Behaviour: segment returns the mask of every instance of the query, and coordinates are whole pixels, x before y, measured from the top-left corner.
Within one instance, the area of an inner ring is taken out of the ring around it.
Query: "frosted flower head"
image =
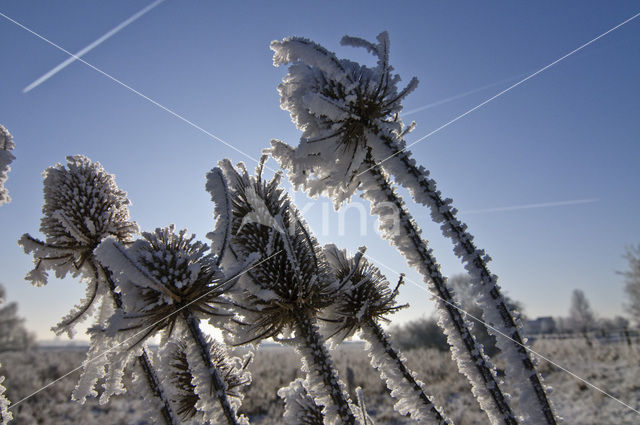
[[[371,135],[381,133],[392,135],[402,133],[403,125],[398,116],[402,107],[401,102],[418,84],[414,77],[405,89],[398,90],[399,75],[392,74],[393,69],[389,63],[389,36],[384,32],[377,36],[377,44],[355,37],[344,36],[341,44],[365,48],[378,58],[377,66],[372,68],[344,59],[338,59],[335,54],[304,38],[294,37],[270,43],[274,54],[274,65],[291,64],[289,71],[278,88],[281,96],[281,107],[290,112],[292,119],[303,132],[300,143],[292,157],[274,141],[274,156],[291,172],[296,175],[294,182],[302,185],[313,194],[326,194],[335,198],[340,202],[350,196],[357,186],[354,182],[367,152],[375,141]]]
[[[336,277],[342,284],[343,288],[340,295],[332,306],[323,313],[323,318],[326,317],[330,333],[338,339],[348,338],[364,324],[372,322],[388,321],[387,316],[408,305],[397,305],[396,299],[399,287],[402,283],[402,276],[395,289],[391,290],[389,283],[382,273],[362,256],[362,252],[352,257],[347,256],[346,250],[339,250],[334,244],[324,246],[325,255]]]
[[[176,233],[172,224],[168,227],[156,229],[153,233],[143,232],[143,237],[127,247],[112,238],[105,240],[96,251],[97,259],[112,272],[121,293],[125,314],[116,315],[112,320],[112,330],[152,327],[144,334],[146,336],[163,329],[170,335],[179,316],[178,312],[185,310],[194,313],[200,317],[226,317],[228,314],[225,308],[227,301],[223,295],[230,285],[229,281],[225,280],[217,264],[215,255],[209,253],[209,247],[205,244],[194,240],[194,235],[188,235],[186,229]]]
[[[229,247],[237,269],[249,269],[238,281],[240,291],[234,295],[242,316],[240,333],[246,338],[242,342],[255,341],[277,335],[291,328],[301,314],[313,315],[331,303],[336,293],[336,282],[330,274],[318,243],[286,193],[279,187],[280,173],[269,181],[262,179],[260,166],[256,176],[249,176],[244,166],[239,165],[239,171],[227,160],[219,162],[221,172],[227,183],[231,201],[231,241]]]
[[[44,171],[44,202],[40,230],[46,237],[44,243],[26,234],[19,241],[27,253],[34,251],[34,262],[37,266],[26,278],[36,284],[44,284],[47,280],[46,269],[53,269],[58,277],[64,277],[67,273],[78,274],[88,260],[92,259],[93,251],[104,238],[111,237],[122,243],[129,243],[138,229],[136,223],[130,221],[128,206],[131,204],[125,193],[117,187],[114,176],[106,172],[101,164],[81,155],[67,157],[66,167],[59,163]],[[95,268],[87,270],[91,276],[95,273]]]
[[[178,340],[165,343],[161,349],[161,366],[164,377],[165,386],[171,394],[171,398],[176,406],[176,410],[183,421],[191,423],[205,423],[203,413],[196,408],[200,399],[193,381],[193,371],[189,363],[188,351],[190,342],[182,338]],[[210,348],[210,354],[212,362],[225,383],[227,396],[239,400],[243,399],[242,388],[251,382],[250,374],[246,370],[249,360],[242,362],[239,358],[229,356],[223,346],[210,338],[206,338]]]
[[[12,136],[4,126],[0,125],[0,205],[10,202],[11,199],[4,185],[7,178],[8,171],[10,171],[10,165],[13,160],[15,160],[15,156],[10,151],[14,149],[15,147]]]

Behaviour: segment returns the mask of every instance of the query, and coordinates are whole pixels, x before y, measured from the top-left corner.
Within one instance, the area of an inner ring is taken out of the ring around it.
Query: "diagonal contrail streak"
[[[74,54],[43,75],[27,86],[22,91],[23,93],[27,93],[46,81],[53,76],[84,55],[92,50],[150,11],[166,0],[156,0],[127,19],[91,43]]]
[[[578,199],[552,202],[529,204],[499,207],[483,209],[461,211],[460,214],[477,214],[498,212],[531,209],[555,207],[576,205],[594,203],[599,201],[599,198],[590,198],[586,199]]]
[[[511,82],[517,79],[521,78],[527,74],[519,74],[512,77],[508,78],[481,86],[446,98],[421,106],[412,109],[405,112],[401,112],[400,115],[403,117],[417,113],[422,111],[428,109],[448,103],[471,95],[485,90],[490,88]]]
[[[189,120],[182,115],[178,113],[123,82],[115,77],[81,58],[78,57],[69,51],[40,34],[5,14],[0,11],[0,16],[24,30],[70,56],[109,79],[168,113],[215,140],[234,150],[242,155],[259,164],[260,161],[254,157],[236,147],[230,143],[203,128],[192,121]],[[275,172],[276,170],[266,165],[263,167]]]

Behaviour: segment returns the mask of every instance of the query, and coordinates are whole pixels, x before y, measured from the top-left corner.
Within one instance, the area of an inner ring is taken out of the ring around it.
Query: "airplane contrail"
[[[26,93],[40,85],[78,59],[126,27],[153,9],[166,0],[157,0],[139,11],[115,27],[73,55],[68,58],[33,82],[24,88],[21,92]]]
[[[474,89],[443,99],[403,112],[399,115],[405,116],[417,113],[427,109],[454,101],[487,89],[513,81],[520,78],[527,74],[518,74],[518,75],[505,79],[496,82],[490,83]]]
[[[473,214],[488,213],[519,210],[528,209],[554,207],[575,205],[593,203],[600,201],[598,198],[590,198],[588,199],[580,199],[552,202],[511,206],[500,207],[484,209],[473,210],[463,211],[459,214],[467,215],[465,214]]]

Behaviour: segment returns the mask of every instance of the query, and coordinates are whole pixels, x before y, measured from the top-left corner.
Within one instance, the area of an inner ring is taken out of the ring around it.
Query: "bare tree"
[[[620,273],[625,277],[625,291],[628,297],[628,301],[625,305],[625,309],[630,313],[632,319],[636,324],[640,324],[640,245],[628,247],[625,256],[628,262],[628,270]]]
[[[24,319],[17,315],[18,305],[14,302],[6,304],[5,291],[4,287],[0,283],[0,352],[15,351],[20,351],[25,350],[33,344],[34,337],[24,328]]]
[[[571,304],[569,312],[570,323],[571,323],[573,329],[579,331],[587,331],[594,327],[596,321],[595,316],[587,299],[583,291],[579,289],[575,289],[572,294]]]

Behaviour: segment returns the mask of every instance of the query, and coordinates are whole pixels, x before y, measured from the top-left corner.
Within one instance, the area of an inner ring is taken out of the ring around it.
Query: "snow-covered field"
[[[532,347],[536,351],[614,397],[636,409],[640,408],[640,345],[612,344],[590,346],[582,339],[558,341],[539,341]],[[75,383],[77,372],[15,407],[16,424],[146,424],[142,400],[132,395],[114,398],[108,406],[100,406],[96,400],[90,400],[83,406],[69,400]],[[554,389],[552,396],[556,409],[569,425],[640,424],[640,415],[557,367],[541,359],[539,367],[546,380]],[[258,351],[250,368],[254,379],[247,389],[242,411],[250,416],[253,425],[280,424],[283,404],[276,394],[277,390],[301,375],[297,355],[291,349],[278,347],[264,347]],[[480,412],[465,380],[458,373],[448,353],[432,350],[414,350],[406,353],[409,363],[457,425],[486,424],[486,417]],[[42,349],[28,353],[5,353],[0,355],[10,400],[17,401],[80,365],[86,354],[83,350]],[[393,402],[376,372],[371,368],[361,345],[351,344],[333,351],[340,373],[351,394],[357,386],[363,387],[368,409],[378,425],[411,423],[393,411]]]

